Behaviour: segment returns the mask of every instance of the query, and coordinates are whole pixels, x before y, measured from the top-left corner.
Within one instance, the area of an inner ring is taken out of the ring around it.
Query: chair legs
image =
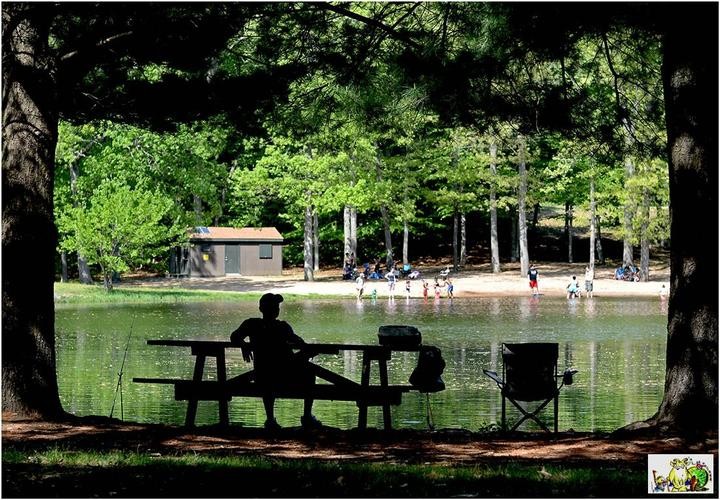
[[[538,414],[541,411],[553,400],[554,417],[553,421],[554,427],[554,433],[558,432],[558,396],[557,392],[554,396],[546,400],[534,410],[530,412],[527,411],[514,400],[510,398],[506,398],[521,412],[522,416],[510,429],[510,432],[514,431],[524,422],[529,419],[534,421],[546,432],[550,433],[550,429],[539,419]],[[506,404],[505,402],[506,396],[502,396],[502,429],[504,433],[507,429],[506,416]]]
[[[504,433],[507,429],[506,424],[506,398],[503,394],[502,399],[502,404],[501,408],[502,416],[502,430]]]

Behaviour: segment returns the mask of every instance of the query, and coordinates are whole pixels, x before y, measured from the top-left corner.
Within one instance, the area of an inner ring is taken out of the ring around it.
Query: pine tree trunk
[[[67,252],[62,250],[61,255],[61,282],[63,283],[67,283],[68,281],[68,271],[67,256]]]
[[[319,246],[320,248],[319,239],[319,222],[317,212],[317,210],[313,210],[313,230],[312,234],[313,240],[313,271],[319,271]]]
[[[2,270],[2,410],[22,416],[52,419],[64,416],[58,393],[55,352],[54,269],[57,234],[54,224],[53,201],[53,185],[58,116],[53,64],[48,43],[52,4],[8,3],[2,6],[2,103]]]
[[[589,266],[591,270],[594,270],[595,260],[595,241],[596,237],[595,222],[596,205],[595,204],[595,185],[594,180],[591,176],[590,183],[590,230],[589,253]]]
[[[631,242],[631,238],[633,230],[633,215],[635,210],[633,197],[628,195],[624,208],[624,217],[623,221],[624,225],[623,250],[623,266],[630,265],[633,261],[633,246]],[[626,185],[625,189],[627,192],[627,183],[635,174],[635,168],[632,159],[628,156],[625,161],[625,175]]]
[[[84,257],[78,252],[77,257],[78,274],[80,283],[85,284],[93,284],[93,278],[88,264]],[[74,207],[78,206],[77,198],[78,198],[77,182],[79,175],[77,166],[74,161],[70,166],[70,184]]]
[[[664,433],[673,432],[688,434],[709,431],[717,434],[718,424],[718,329],[717,245],[707,242],[717,242],[718,216],[718,166],[717,79],[718,70],[717,35],[717,7],[703,4],[691,4],[678,11],[664,39],[662,74],[664,89],[670,175],[671,257],[671,283],[668,310],[668,327],[665,392],[657,414],[646,422]]]
[[[349,255],[352,250],[351,240],[350,217],[350,207],[346,205],[343,211],[343,238],[344,244],[342,260],[343,266],[345,261],[345,255]]]
[[[641,240],[640,243],[640,262],[641,280],[646,283],[649,279],[649,251],[650,243],[649,239],[650,207],[649,189],[645,188],[643,189],[642,210]]]
[[[197,195],[193,193],[193,208],[195,219],[196,226],[203,226],[204,224],[203,218],[202,199]]]
[[[402,254],[403,264],[405,265],[409,264],[408,252],[409,244],[409,229],[407,221],[404,221],[403,226],[403,241]]]
[[[460,213],[460,254],[459,263],[461,267],[465,267],[467,260],[467,252],[466,229],[466,217],[465,213]]]
[[[597,260],[601,265],[605,265],[604,252],[603,252],[601,231],[600,218],[597,214],[595,217],[596,239],[596,244]]]
[[[526,210],[527,181],[526,158],[526,145],[525,138],[521,136],[518,139],[519,180],[518,213],[518,228],[519,238],[520,260],[521,267],[520,273],[523,277],[527,276],[529,268],[529,259],[527,233]]]
[[[350,210],[350,235],[351,253],[355,255],[357,259],[358,257],[357,230],[357,209],[353,206]]]
[[[518,262],[519,258],[519,247],[518,224],[517,210],[514,206],[510,209],[511,225],[511,262]]]
[[[495,182],[497,174],[496,162],[497,156],[497,146],[494,142],[490,144],[490,171],[491,175],[490,190],[490,235],[491,259],[492,273],[498,273],[501,271],[499,254],[498,227]]]
[[[568,263],[573,263],[573,207],[570,202],[566,202],[565,209],[565,229],[567,238],[568,258]]]
[[[313,207],[309,205],[305,207],[304,226],[304,281],[314,281],[313,250]]]
[[[459,215],[456,211],[453,216],[453,234],[452,239],[453,261],[453,270],[458,271],[458,255],[459,251],[458,247],[459,231]]]

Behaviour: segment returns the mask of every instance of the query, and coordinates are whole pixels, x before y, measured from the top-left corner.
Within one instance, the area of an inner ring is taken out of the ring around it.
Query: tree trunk
[[[82,255],[78,251],[77,258],[78,274],[80,283],[85,284],[93,284],[93,280],[88,263]],[[74,208],[78,206],[78,197],[77,182],[79,175],[77,166],[74,161],[70,166],[69,173],[70,171],[70,184]]]
[[[510,211],[511,221],[511,262],[518,262],[519,258],[519,245],[518,226],[517,209],[513,206]]]
[[[495,184],[497,173],[496,161],[497,157],[497,146],[493,141],[490,145],[490,171],[491,175],[490,190],[490,240],[492,273],[499,273],[501,270],[500,266],[498,232],[497,207]]]
[[[403,226],[403,238],[402,257],[404,265],[409,264],[408,252],[409,242],[409,229],[407,221],[404,221]]]
[[[538,239],[537,230],[537,225],[539,221],[539,216],[540,204],[536,202],[533,207],[533,214],[531,224],[531,229],[529,233],[529,244],[533,245],[533,246],[537,245],[537,237]]]
[[[628,195],[624,207],[624,217],[623,221],[624,225],[623,248],[623,266],[630,265],[633,261],[633,247],[631,240],[633,229],[633,215],[635,210],[633,197]],[[628,156],[625,161],[625,175],[626,185],[625,190],[627,193],[627,181],[634,177],[635,173],[634,164],[632,158]]]
[[[112,272],[101,265],[101,274],[103,277],[103,285],[106,292],[111,292],[113,289],[112,276]]]
[[[640,262],[641,280],[646,283],[649,279],[649,250],[650,242],[649,238],[650,206],[649,190],[647,188],[643,188],[642,211],[641,237],[640,246]]]
[[[596,237],[595,224],[595,215],[596,211],[595,198],[595,187],[594,180],[591,176],[590,183],[590,231],[589,254],[589,265],[590,269],[594,271],[595,257],[595,241]]]
[[[312,233],[313,243],[313,271],[319,271],[319,246],[320,248],[319,239],[319,222],[317,212],[315,209],[313,212],[313,229]]]
[[[597,260],[601,265],[605,264],[604,254],[602,244],[600,218],[597,214],[595,217],[596,239],[596,244]]]
[[[68,281],[68,271],[67,256],[67,252],[62,250],[61,255],[61,282],[63,283],[67,283]]]
[[[459,250],[458,246],[459,232],[459,215],[456,211],[453,216],[453,232],[452,239],[453,261],[453,270],[458,271],[458,264]]]
[[[668,310],[668,328],[665,393],[657,414],[646,422],[662,432],[694,433],[707,431],[718,432],[718,365],[717,361],[718,331],[717,243],[718,212],[717,185],[718,146],[717,41],[717,7],[700,4],[680,9],[664,38],[662,75],[664,88],[670,175],[671,257],[671,283]]]
[[[46,420],[64,416],[59,397],[56,372],[54,324],[54,266],[57,241],[53,209],[53,181],[58,118],[53,65],[49,54],[48,39],[52,4],[9,3],[3,5],[2,36],[3,83],[2,88],[3,115],[2,146],[2,410],[25,416],[38,416]]]
[[[357,231],[357,210],[354,206],[350,208],[350,252],[355,255],[356,259],[358,258]]]
[[[570,202],[566,202],[565,209],[565,230],[567,238],[568,258],[568,263],[573,263],[573,207]]]
[[[460,213],[460,250],[459,263],[461,267],[465,267],[467,260],[467,252],[466,229],[466,217],[465,213]]]
[[[345,256],[351,254],[351,241],[350,218],[350,207],[346,205],[343,211],[343,238],[344,244],[342,260],[343,267],[345,263]]]
[[[520,248],[520,262],[521,266],[520,273],[523,277],[527,276],[529,268],[529,259],[527,235],[526,210],[527,179],[526,160],[526,144],[524,136],[518,137],[518,155],[519,177],[518,216],[519,250]]]
[[[203,215],[202,200],[197,194],[193,194],[193,208],[195,219],[196,226],[200,226],[204,225],[203,219]]]
[[[313,250],[313,239],[312,235],[313,223],[313,207],[309,205],[305,207],[304,226],[304,281],[314,281]]]

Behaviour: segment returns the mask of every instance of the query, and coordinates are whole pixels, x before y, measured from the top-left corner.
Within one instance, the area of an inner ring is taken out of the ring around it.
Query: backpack
[[[446,365],[445,361],[442,357],[440,349],[433,346],[422,346],[419,354],[417,366],[410,375],[409,382],[421,392],[438,392],[445,389],[445,385],[441,377]]]

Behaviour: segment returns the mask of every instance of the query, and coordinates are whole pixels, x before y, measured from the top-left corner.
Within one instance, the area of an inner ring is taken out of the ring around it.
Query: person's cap
[[[265,293],[260,299],[259,304],[261,308],[267,305],[279,304],[283,302],[283,298],[281,294]]]

